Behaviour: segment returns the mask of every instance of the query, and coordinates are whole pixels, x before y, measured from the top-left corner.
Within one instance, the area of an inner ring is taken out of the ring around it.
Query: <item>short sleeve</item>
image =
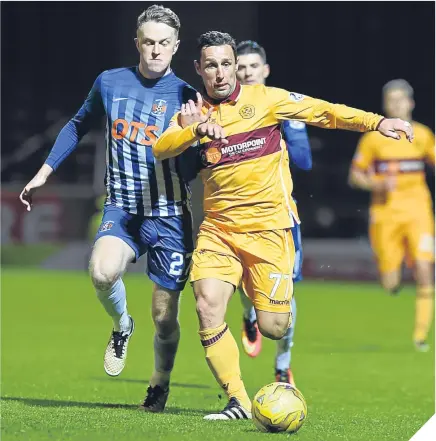
[[[367,134],[362,136],[359,142],[354,156],[352,162],[352,166],[359,169],[363,171],[367,171],[371,167],[373,163],[375,158],[375,154],[371,140],[369,135]]]

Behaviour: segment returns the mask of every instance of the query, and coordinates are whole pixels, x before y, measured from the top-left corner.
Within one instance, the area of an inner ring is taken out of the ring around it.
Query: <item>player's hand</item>
[[[193,100],[189,100],[187,104],[182,104],[181,108],[180,119],[180,124],[182,128],[184,128],[197,122],[204,123],[202,122],[207,122],[209,118],[213,111],[212,106],[205,115],[202,113],[203,101],[201,94],[197,92],[197,104]]]
[[[397,185],[397,181],[396,176],[391,175],[381,180],[374,180],[372,186],[372,191],[376,192],[377,193],[385,193],[394,191]]]
[[[197,126],[197,134],[201,137],[206,136],[213,140],[219,140],[222,144],[227,144],[230,142],[226,138],[223,128],[219,125],[215,123],[211,123],[207,122],[203,122]]]
[[[385,181],[385,187],[387,192],[391,192],[391,191],[395,190],[395,189],[397,185],[397,177],[395,176],[387,176],[386,180]]]
[[[401,137],[399,132],[403,132],[411,143],[414,137],[413,129],[410,123],[397,118],[394,119],[385,119],[379,124],[378,131],[384,136],[399,140]]]
[[[397,183],[397,177],[393,174],[389,174],[382,177],[377,177],[373,166],[370,166],[367,173],[369,179],[371,183],[370,188],[372,192],[379,193],[384,193],[391,192],[396,189]]]
[[[21,193],[19,197],[21,202],[26,206],[27,211],[31,211],[33,203],[32,201],[32,197],[36,190],[44,185],[47,180],[37,175],[27,184]]]

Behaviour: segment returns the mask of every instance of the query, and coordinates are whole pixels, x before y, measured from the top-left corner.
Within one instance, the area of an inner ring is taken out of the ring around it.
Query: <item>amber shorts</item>
[[[395,271],[400,269],[403,261],[406,256],[408,264],[412,265],[416,261],[434,261],[434,218],[431,212],[425,212],[418,216],[414,216],[414,219],[407,221],[396,222],[395,219],[388,221],[384,221],[371,224],[369,233],[372,248],[377,260],[380,273],[386,273]]]
[[[295,252],[291,229],[279,230],[269,230],[250,233],[236,233],[223,230],[209,223],[204,222],[201,226],[197,241],[197,245],[193,256],[191,274],[191,283],[206,278],[215,278],[232,284],[237,288],[242,281],[243,290],[251,299],[256,309],[269,312],[290,313],[293,290],[293,284],[292,277],[294,264]]]

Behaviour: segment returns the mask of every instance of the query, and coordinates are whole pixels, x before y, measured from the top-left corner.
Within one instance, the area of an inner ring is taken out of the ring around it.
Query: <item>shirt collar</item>
[[[208,96],[206,91],[204,87],[203,90],[203,96],[206,101],[211,105],[215,105],[231,103],[235,103],[239,100],[241,93],[242,90],[241,85],[238,80],[237,82],[236,80],[236,86],[234,90],[228,97],[223,100],[220,100],[214,99]]]

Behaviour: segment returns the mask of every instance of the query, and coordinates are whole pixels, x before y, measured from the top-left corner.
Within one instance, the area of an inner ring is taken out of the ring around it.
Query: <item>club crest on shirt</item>
[[[113,221],[105,221],[101,226],[99,231],[102,232],[108,231],[113,227],[114,223]]]
[[[297,102],[301,101],[306,97],[303,95],[298,93],[292,92],[290,92],[290,97],[291,101]]]
[[[167,101],[166,101],[162,99],[155,99],[152,105],[152,109],[151,114],[155,116],[160,116],[165,114],[167,107]]]
[[[248,119],[252,118],[255,114],[255,108],[254,106],[250,104],[245,104],[247,105],[242,106],[239,112],[242,118],[247,119]]]
[[[220,149],[216,147],[209,147],[201,153],[201,160],[204,166],[208,166],[217,164],[220,160],[222,156]]]

